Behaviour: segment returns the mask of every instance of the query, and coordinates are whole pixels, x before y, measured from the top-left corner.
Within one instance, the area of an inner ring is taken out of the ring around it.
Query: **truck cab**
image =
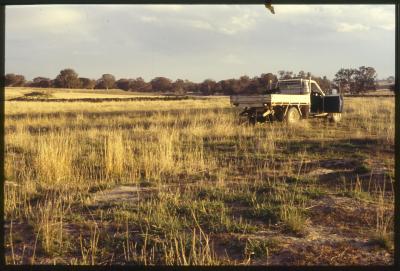
[[[312,114],[337,113],[341,113],[343,105],[343,98],[339,95],[335,94],[331,95],[326,95],[315,80],[299,78],[301,79],[297,79],[279,80],[276,86],[279,91],[277,93],[286,94],[299,94],[310,95],[310,104],[309,113]]]
[[[304,79],[301,78],[297,79],[293,79],[279,80],[276,85],[276,87],[279,91],[279,93],[284,94],[310,94],[310,93],[314,95],[324,96],[325,94],[321,89],[317,83],[316,81],[309,79]]]

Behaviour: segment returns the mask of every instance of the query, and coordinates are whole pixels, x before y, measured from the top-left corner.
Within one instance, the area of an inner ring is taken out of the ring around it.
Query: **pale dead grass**
[[[52,88],[41,88],[19,87],[5,87],[5,96],[6,100],[8,100],[19,97],[22,97],[26,94],[34,92],[47,94],[51,94],[50,99],[73,99],[92,98],[96,98],[100,99],[105,98],[128,98],[133,96],[148,97],[155,97],[156,95],[150,93],[146,93],[130,92],[117,89],[102,90],[100,89],[93,90],[83,89],[74,89]]]

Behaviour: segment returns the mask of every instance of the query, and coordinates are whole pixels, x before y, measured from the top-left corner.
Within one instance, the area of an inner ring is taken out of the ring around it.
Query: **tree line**
[[[315,76],[309,72],[300,71],[296,74],[291,71],[280,70],[277,74],[269,73],[264,73],[259,76],[251,77],[244,75],[237,79],[234,78],[217,81],[210,79],[206,79],[200,83],[195,83],[188,80],[178,79],[174,81],[165,77],[157,77],[148,82],[140,77],[133,79],[122,78],[117,80],[113,74],[104,74],[97,80],[79,76],[77,72],[69,68],[61,70],[57,77],[53,79],[42,77],[37,77],[30,81],[26,81],[23,75],[10,73],[5,75],[5,86],[18,87],[59,88],[80,89],[104,89],[106,90],[115,88],[127,91],[144,92],[157,92],[181,94],[190,93],[195,93],[205,95],[223,94],[224,95],[238,94],[263,93],[267,89],[272,89],[279,79],[283,79],[302,78],[307,79],[311,78],[316,81],[324,92],[330,92],[332,88],[338,89],[342,92],[361,93],[375,89],[376,73],[375,68],[363,66],[357,69],[341,69],[336,73],[335,78],[331,81],[325,76],[321,77]]]

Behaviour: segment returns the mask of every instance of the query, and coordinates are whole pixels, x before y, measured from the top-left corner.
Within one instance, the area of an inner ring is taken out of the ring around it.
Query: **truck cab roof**
[[[282,94],[304,94],[312,92],[320,93],[323,97],[325,95],[315,80],[299,78],[294,78],[292,79],[286,79],[278,80],[277,85],[276,87],[279,89]]]
[[[283,81],[281,82],[288,81],[305,81],[309,82],[307,81],[315,82],[315,80],[300,78],[292,78],[288,79],[280,79],[277,81]]]

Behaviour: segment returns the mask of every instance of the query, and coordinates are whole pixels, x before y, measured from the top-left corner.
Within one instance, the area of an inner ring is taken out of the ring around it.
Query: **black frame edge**
[[[2,5],[27,5],[50,4],[263,4],[267,1],[270,1],[274,4],[325,4],[323,5],[330,4],[395,4],[398,2],[395,0],[348,0],[350,1],[342,0],[302,0],[298,1],[292,0],[117,0],[113,1],[107,0],[53,0],[55,1],[47,0],[2,0]]]

